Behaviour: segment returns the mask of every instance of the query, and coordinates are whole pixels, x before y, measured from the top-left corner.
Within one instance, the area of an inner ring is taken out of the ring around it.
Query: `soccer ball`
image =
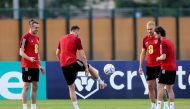
[[[104,72],[106,75],[110,75],[114,73],[115,72],[115,68],[114,65],[110,64],[106,64],[104,67]]]

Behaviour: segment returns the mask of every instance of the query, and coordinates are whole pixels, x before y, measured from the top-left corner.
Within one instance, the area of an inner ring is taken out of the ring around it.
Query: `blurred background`
[[[142,45],[142,40],[146,33],[146,23],[150,20],[154,20],[157,25],[161,25],[166,29],[168,37],[173,41],[176,46],[176,58],[179,60],[188,60],[190,57],[190,48],[189,44],[190,38],[189,34],[190,16],[190,0],[0,0],[0,47],[1,51],[0,56],[0,61],[16,61],[20,60],[19,52],[19,41],[23,33],[28,32],[28,19],[33,18],[38,18],[41,26],[39,35],[40,39],[40,52],[41,58],[45,61],[56,61],[55,51],[57,47],[58,41],[61,36],[69,33],[69,28],[74,24],[78,24],[81,28],[80,36],[82,40],[86,54],[89,60],[138,60]]]
[[[99,90],[99,85],[92,77],[77,75],[77,82],[75,82],[76,89],[76,93],[79,99],[86,99],[85,101],[79,100],[79,103],[82,109],[138,109],[136,108],[146,109],[151,105],[148,99],[148,86],[144,75],[139,76],[138,69],[139,65],[139,57],[142,47],[142,43],[143,37],[147,35],[146,27],[146,23],[151,20],[155,21],[157,25],[163,26],[166,30],[166,35],[172,40],[175,45],[177,62],[177,71],[176,82],[174,86],[175,96],[176,98],[175,105],[177,109],[189,109],[190,95],[190,51],[190,35],[190,0],[0,0],[0,109],[21,109],[21,94],[23,86],[22,75],[20,65],[19,46],[19,42],[23,34],[29,31],[28,20],[32,18],[39,19],[40,27],[39,38],[40,36],[40,54],[43,61],[43,65],[46,69],[46,75],[40,75],[39,88],[37,99],[41,101],[38,102],[38,107],[42,109],[73,109],[69,97],[68,87],[63,76],[59,63],[56,58],[55,53],[58,45],[58,41],[61,36],[68,34],[71,26],[75,24],[80,26],[80,36],[88,59],[88,63],[94,66],[98,71],[100,76],[108,86],[105,90]],[[111,75],[106,75],[103,70],[106,64],[114,64],[116,71]],[[144,73],[146,71],[145,65],[143,66]],[[28,93],[28,99],[30,99],[30,93]]]

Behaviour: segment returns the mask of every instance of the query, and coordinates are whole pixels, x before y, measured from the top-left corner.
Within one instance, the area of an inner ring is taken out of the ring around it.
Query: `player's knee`
[[[168,93],[172,93],[173,91],[172,87],[166,87],[166,89]]]
[[[75,92],[75,88],[74,84],[70,85],[69,86],[69,91],[71,92]]]
[[[36,91],[38,89],[38,85],[37,84],[33,84],[32,86],[32,90]]]
[[[24,85],[23,90],[27,91],[29,89],[29,85]]]
[[[93,67],[89,64],[88,65],[89,70],[92,70]]]
[[[28,91],[29,87],[24,87],[23,89],[24,91]]]
[[[38,86],[34,86],[33,89],[33,90],[37,90],[38,88]]]
[[[150,84],[149,83],[148,88],[151,92],[152,91],[154,90],[154,85]]]

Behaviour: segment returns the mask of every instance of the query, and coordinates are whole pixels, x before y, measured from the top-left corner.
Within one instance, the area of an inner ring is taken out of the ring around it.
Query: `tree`
[[[116,4],[116,7],[119,8],[123,8],[132,7],[130,8],[137,7],[148,7],[146,6],[150,7],[155,6],[155,2],[154,4],[151,0],[143,0],[138,2],[134,0],[115,0]]]
[[[12,8],[12,0],[1,0],[0,3],[0,7],[3,8]]]
[[[85,0],[57,0],[53,1],[49,2],[51,3],[47,3],[46,8],[48,7],[49,8],[67,8],[71,6],[77,7],[78,8],[82,8],[85,4]]]
[[[163,7],[174,8],[178,8],[182,7],[185,8],[189,8],[190,5],[190,1],[188,0],[158,0],[159,7]]]
[[[21,0],[19,1],[20,3],[20,8],[38,8],[38,0]],[[44,0],[44,1],[45,1],[46,0]]]
[[[136,2],[136,0],[115,0],[116,2],[116,4],[118,8],[129,7],[147,7],[158,6],[162,8],[180,8],[178,7],[188,8],[190,5],[190,0],[157,0],[154,2],[150,0],[141,0],[141,2]]]

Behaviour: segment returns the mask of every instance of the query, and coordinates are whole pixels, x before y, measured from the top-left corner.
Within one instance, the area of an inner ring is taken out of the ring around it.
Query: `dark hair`
[[[73,25],[71,28],[71,31],[78,30],[81,28],[77,25]]]
[[[157,26],[154,31],[158,34],[162,35],[161,36],[161,37],[165,37],[166,35],[166,33],[163,27],[159,26]]]
[[[33,19],[30,19],[29,21],[29,25],[32,26],[34,24],[39,24],[37,20]]]

